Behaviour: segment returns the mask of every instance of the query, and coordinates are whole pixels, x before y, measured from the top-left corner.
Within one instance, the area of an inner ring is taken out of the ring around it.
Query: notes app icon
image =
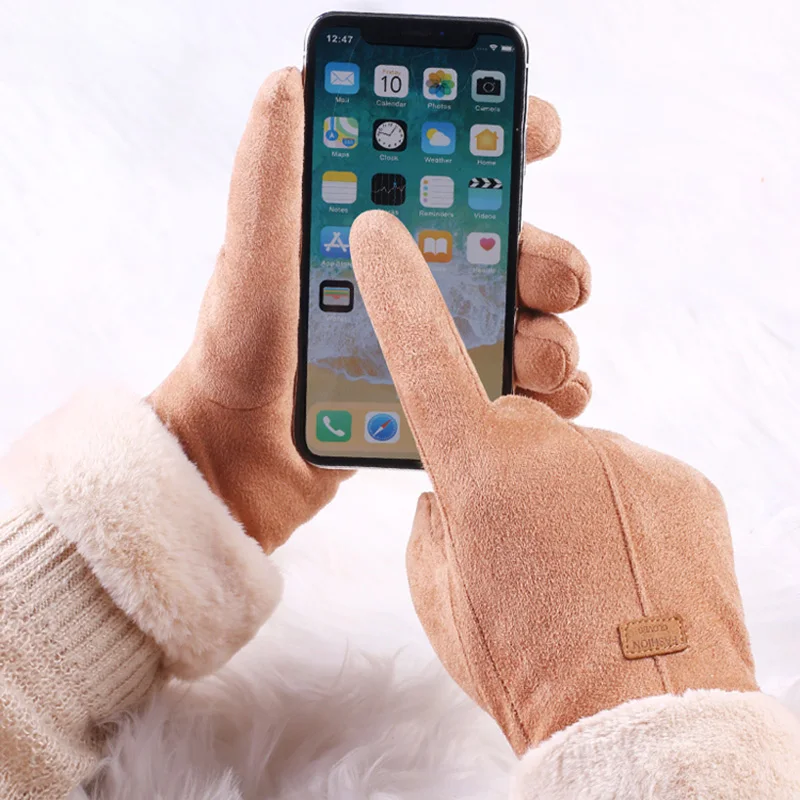
[[[418,235],[418,244],[425,260],[429,263],[445,263],[450,261],[452,257],[452,247],[453,241],[451,233],[443,231],[431,230],[422,230]]]
[[[322,177],[322,198],[324,202],[334,204],[350,204],[355,202],[357,195],[357,177],[355,173],[344,171],[325,171]]]

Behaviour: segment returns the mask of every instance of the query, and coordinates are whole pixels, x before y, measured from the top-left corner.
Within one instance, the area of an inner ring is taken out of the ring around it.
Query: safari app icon
[[[398,441],[400,437],[400,419],[398,414],[393,412],[387,412],[373,411],[366,414],[365,423],[365,440],[370,443],[392,444]]]

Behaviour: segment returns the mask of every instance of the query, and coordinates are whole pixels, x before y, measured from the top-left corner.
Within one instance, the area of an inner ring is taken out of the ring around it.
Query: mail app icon
[[[329,62],[325,68],[325,89],[328,93],[337,94],[355,94],[359,91],[360,77],[360,69],[358,64],[338,62]]]

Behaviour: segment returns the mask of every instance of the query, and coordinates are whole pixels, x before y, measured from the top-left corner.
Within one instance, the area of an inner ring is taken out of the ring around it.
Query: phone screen
[[[310,455],[341,459],[340,463],[365,463],[361,460],[417,462],[419,455],[354,278],[350,257],[349,234],[352,222],[360,212],[377,207],[399,217],[416,240],[435,277],[490,398],[496,398],[509,388],[509,329],[513,322],[521,158],[520,134],[524,97],[518,97],[518,60],[526,58],[517,38],[476,31],[468,47],[438,47],[370,43],[358,27],[327,27],[315,33],[306,78],[312,93],[307,131],[305,262],[308,277],[304,299],[305,335],[298,397],[306,412],[299,432]]]

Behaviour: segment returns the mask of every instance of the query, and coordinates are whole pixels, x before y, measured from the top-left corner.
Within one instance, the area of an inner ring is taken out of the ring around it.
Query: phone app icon
[[[469,180],[468,191],[468,203],[469,207],[475,210],[490,211],[495,211],[501,209],[503,198],[503,189],[502,180],[495,178],[487,178],[475,177]]]
[[[322,177],[322,198],[324,202],[334,204],[351,204],[356,200],[357,194],[357,177],[355,173],[344,171],[325,171]]]
[[[419,232],[418,237],[418,245],[425,259],[429,263],[448,263],[452,258],[452,254],[453,238],[451,233],[444,231],[432,230],[427,229]]]
[[[406,196],[406,180],[404,176],[400,174],[388,173],[379,173],[372,176],[371,187],[371,198],[373,203],[377,205],[388,206],[400,206],[405,202]]]
[[[503,154],[504,146],[504,130],[500,125],[476,124],[470,128],[470,152],[476,156],[497,157]]]
[[[466,249],[467,261],[472,264],[481,265],[495,265],[499,263],[501,252],[501,239],[499,235],[495,233],[472,232],[468,235]]]
[[[457,72],[452,69],[433,67],[425,69],[423,76],[423,96],[427,99],[437,101],[451,101],[455,99],[457,95]]]
[[[449,208],[453,205],[454,199],[454,182],[452,178],[445,176],[425,176],[421,179],[420,186],[420,203],[423,207],[432,208]]]
[[[388,444],[397,442],[400,437],[400,419],[398,414],[393,412],[382,412],[375,411],[366,413],[365,424],[365,440],[370,443],[379,443]]]
[[[454,123],[441,122],[425,122],[422,127],[421,142],[421,148],[424,153],[443,155],[452,154],[455,149],[455,143],[456,131]]]
[[[346,442],[350,440],[352,433],[352,416],[350,412],[339,410],[322,410],[317,413],[316,422],[316,437],[319,442]]]
[[[352,282],[344,280],[325,280],[320,283],[319,298],[319,307],[323,312],[336,313],[346,313],[352,311],[354,304],[354,286]]]
[[[359,125],[357,119],[350,117],[328,117],[324,119],[323,128],[323,138],[325,146],[334,149],[353,149],[357,146],[358,142]]]
[[[472,99],[479,102],[498,103],[505,101],[506,79],[505,74],[499,71],[481,70],[477,70],[472,73],[472,82],[471,91]]]
[[[376,150],[398,152],[405,150],[407,145],[407,124],[401,120],[379,119],[375,121],[373,128],[373,143]]]
[[[403,98],[408,95],[409,87],[409,72],[407,67],[399,65],[380,65],[375,68],[374,77],[374,91],[377,96],[384,97]]]
[[[320,237],[320,252],[322,256],[327,258],[350,259],[350,254],[349,235],[350,227],[332,226],[327,226],[322,229]]]
[[[338,62],[329,62],[325,68],[325,89],[328,93],[337,94],[344,94],[348,95],[357,93],[359,89],[360,79],[360,68],[357,64]]]

